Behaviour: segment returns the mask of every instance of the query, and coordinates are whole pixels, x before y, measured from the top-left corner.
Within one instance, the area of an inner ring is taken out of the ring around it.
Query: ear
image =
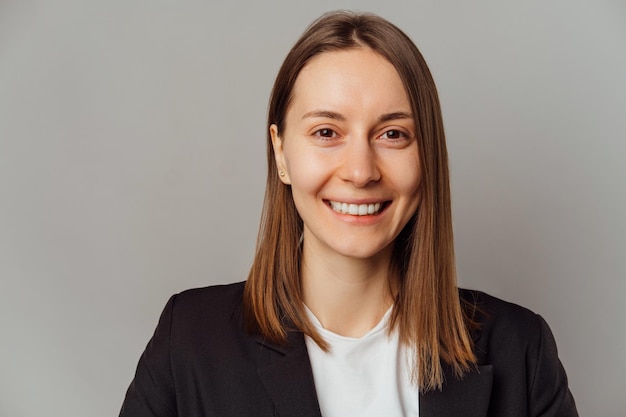
[[[291,184],[283,149],[283,141],[279,134],[277,124],[272,124],[269,129],[273,147],[275,159],[276,164],[280,179],[284,184],[289,185]]]

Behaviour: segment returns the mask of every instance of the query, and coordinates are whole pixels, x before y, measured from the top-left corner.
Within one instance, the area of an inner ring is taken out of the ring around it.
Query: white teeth
[[[367,204],[351,204],[338,202],[334,201],[330,201],[331,206],[334,211],[344,214],[356,215],[360,216],[369,215],[377,214],[381,207],[381,203]]]

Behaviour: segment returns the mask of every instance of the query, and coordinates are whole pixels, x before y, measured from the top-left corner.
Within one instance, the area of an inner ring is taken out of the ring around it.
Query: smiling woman
[[[475,291],[459,290],[456,285],[446,146],[436,88],[425,61],[411,40],[394,25],[374,15],[343,12],[326,14],[310,26],[288,54],[278,74],[270,100],[268,119],[268,173],[265,201],[254,261],[247,282],[186,291],[170,298],[155,333],[141,359],[121,412],[121,416],[440,416],[521,416],[568,417],[577,415],[551,332],[542,318],[525,309]]]
[[[310,60],[300,73],[294,86],[293,95],[286,117],[284,130],[280,133],[276,124],[270,126],[274,152],[279,170],[286,173],[279,179],[290,187],[294,203],[303,223],[303,256],[310,268],[336,258],[338,262],[345,262],[344,257],[367,258],[384,253],[387,258],[382,264],[389,264],[392,243],[416,211],[419,202],[420,168],[418,150],[410,103],[397,72],[389,62],[369,48],[362,47],[321,54]],[[305,289],[323,278],[310,278],[308,269],[301,277]],[[387,281],[387,271],[381,271],[380,281]],[[305,304],[309,306],[313,303],[305,298]],[[388,293],[389,306],[393,297]]]

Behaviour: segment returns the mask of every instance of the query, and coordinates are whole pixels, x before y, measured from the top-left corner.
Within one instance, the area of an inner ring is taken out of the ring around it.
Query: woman
[[[549,329],[544,320],[529,311],[478,292],[456,289],[446,149],[439,103],[434,82],[418,49],[398,28],[377,16],[342,12],[326,14],[310,26],[290,51],[278,74],[270,100],[268,120],[268,173],[266,194],[255,259],[247,282],[187,291],[170,298],[153,337],[142,356],[122,408],[121,416],[489,416],[577,416],[575,406]]]

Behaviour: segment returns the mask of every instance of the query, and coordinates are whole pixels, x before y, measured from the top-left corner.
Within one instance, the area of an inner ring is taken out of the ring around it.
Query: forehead
[[[386,58],[367,47],[360,47],[349,49],[321,53],[310,60],[299,73],[293,88],[291,106],[296,109],[320,106],[343,107],[357,109],[383,109],[410,112],[410,103],[405,88],[399,75],[395,68]]]

